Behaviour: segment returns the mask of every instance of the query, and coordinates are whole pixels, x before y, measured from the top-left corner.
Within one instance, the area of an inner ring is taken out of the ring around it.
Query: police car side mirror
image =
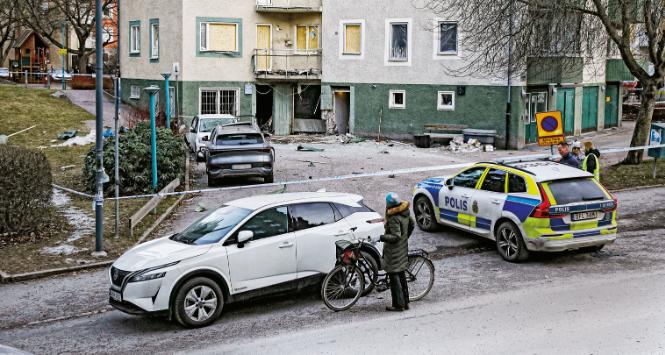
[[[452,190],[454,186],[453,184],[453,180],[451,179],[447,180],[446,179],[445,185],[449,187],[447,188],[450,190]]]

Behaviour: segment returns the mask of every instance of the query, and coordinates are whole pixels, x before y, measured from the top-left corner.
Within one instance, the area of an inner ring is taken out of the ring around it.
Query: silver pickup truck
[[[262,133],[258,126],[252,123],[236,123],[216,127],[211,133],[205,152],[206,169],[208,178],[208,185],[212,187],[226,178],[243,177],[263,177],[265,184],[274,182],[273,167],[275,156],[274,149],[266,139],[266,135]]]

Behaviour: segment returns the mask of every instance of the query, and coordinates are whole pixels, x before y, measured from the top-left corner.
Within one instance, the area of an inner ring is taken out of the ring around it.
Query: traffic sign
[[[536,118],[538,137],[538,143],[542,146],[548,146],[555,145],[564,141],[565,139],[564,134],[564,130],[562,122],[562,116],[560,111],[551,111],[547,112],[540,112],[535,114]]]
[[[67,48],[62,48],[58,49],[58,55],[66,55],[67,53]]]

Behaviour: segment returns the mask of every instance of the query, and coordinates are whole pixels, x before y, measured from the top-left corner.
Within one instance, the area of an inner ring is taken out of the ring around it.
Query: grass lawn
[[[623,165],[619,164],[602,169],[601,174],[601,181],[609,190],[615,190],[635,187],[665,184],[665,159],[659,159],[657,166],[657,176],[654,180],[652,172],[654,161],[650,158],[639,165]]]
[[[62,142],[56,139],[58,134],[66,130],[75,129],[79,131],[78,135],[86,135],[89,131],[84,122],[94,120],[94,116],[69,102],[66,98],[55,98],[50,96],[52,92],[46,89],[35,89],[16,86],[0,85],[0,134],[8,135],[34,125],[33,129],[9,138],[8,144],[43,150],[50,162],[54,183],[80,191],[84,191],[82,172],[85,155],[93,145],[62,147],[50,147]],[[104,248],[108,255],[107,259],[95,259],[89,255],[94,249],[94,233],[69,243],[82,251],[69,255],[44,255],[41,248],[57,246],[72,235],[73,231],[80,226],[69,223],[63,210],[55,210],[50,223],[41,234],[34,237],[26,236],[12,236],[9,240],[0,238],[0,270],[10,273],[28,272],[72,265],[83,262],[95,262],[115,259],[128,248],[134,245],[143,232],[157,219],[159,215],[175,202],[176,197],[164,199],[156,209],[155,214],[149,214],[134,232],[134,236],[129,238],[125,227],[129,217],[148,200],[128,200],[121,202],[121,238],[114,240],[114,202],[106,201],[104,205]],[[69,205],[75,207],[89,217],[94,218],[91,200],[70,195],[71,200]],[[75,167],[64,170],[60,167],[72,165]]]

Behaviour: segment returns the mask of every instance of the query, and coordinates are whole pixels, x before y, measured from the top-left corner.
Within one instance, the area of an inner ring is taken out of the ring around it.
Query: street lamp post
[[[103,212],[103,184],[109,181],[109,177],[105,174],[103,164],[103,68],[102,7],[101,0],[96,0],[95,16],[96,22],[96,88],[96,147],[95,151],[96,155],[96,181],[95,210],[95,255],[104,256],[107,254],[103,251],[103,221],[104,217]],[[63,85],[64,83],[64,64],[63,66]]]
[[[166,115],[165,119],[166,123],[165,125],[167,129],[170,129],[171,108],[170,105],[170,94],[169,79],[171,75],[171,73],[162,73],[161,75],[164,77],[165,81],[165,115]]]
[[[156,131],[156,125],[155,98],[159,91],[159,87],[155,85],[148,86],[144,90],[149,94],[150,116],[151,138],[151,154],[152,162],[151,160],[152,172],[152,185],[153,191],[156,191],[158,185],[157,166],[157,154]]]
[[[64,75],[65,69],[66,52],[63,50],[62,53],[62,74],[61,72],[62,78],[62,90],[66,90],[65,73]],[[63,21],[61,24],[61,33],[62,43],[63,49],[67,48],[66,44],[65,46],[66,41],[65,32],[65,24]]]

